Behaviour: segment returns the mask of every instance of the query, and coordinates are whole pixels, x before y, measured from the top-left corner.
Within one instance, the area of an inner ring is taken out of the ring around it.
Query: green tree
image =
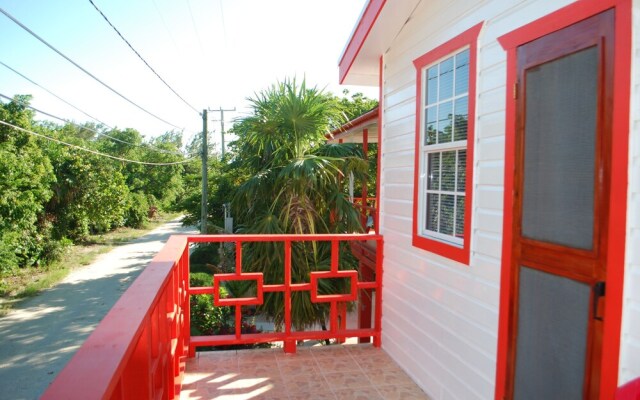
[[[109,159],[50,141],[43,140],[41,146],[53,166],[56,180],[51,186],[54,194],[45,206],[50,220],[54,222],[54,230],[56,238],[82,239],[91,233],[101,233],[124,224],[129,192],[117,162]],[[33,128],[48,136],[85,148],[95,148],[95,142],[91,140],[90,130],[69,124],[59,126],[49,123],[45,123]]]
[[[367,98],[361,93],[355,93],[349,96],[350,92],[346,88],[343,92],[343,96],[339,97],[333,97],[338,104],[338,107],[348,122],[369,111],[370,111],[378,105],[378,101],[376,100]]]
[[[51,164],[34,137],[28,134],[4,125],[0,125],[0,258],[0,271],[8,271],[15,268],[35,265],[45,255],[52,225],[45,219],[44,204],[53,195],[50,186],[55,180]],[[0,104],[0,120],[31,130],[33,114],[27,109],[31,96],[17,96],[8,104]]]
[[[236,124],[234,130],[239,139],[234,144],[237,163],[242,164],[250,176],[236,191],[232,201],[234,216],[239,223],[241,232],[264,234],[292,233],[296,234],[361,232],[358,212],[349,201],[345,186],[345,177],[352,173],[361,179],[367,174],[368,165],[362,158],[361,147],[347,144],[325,145],[325,133],[346,120],[334,97],[293,79],[283,81],[256,95],[251,101],[253,113]],[[243,250],[243,270],[263,272],[266,284],[283,282],[284,253],[282,244],[272,243],[246,244]],[[308,282],[310,271],[330,269],[330,243],[296,243],[292,248],[292,279],[294,283]],[[295,328],[300,329],[316,323],[324,324],[328,310],[325,305],[312,303],[307,292],[297,292],[292,297],[292,317]],[[257,310],[272,318],[279,327],[284,322],[282,293],[266,293],[264,304]],[[343,282],[324,280],[320,292],[339,293]],[[341,268],[349,269],[354,268],[346,248],[340,253]]]
[[[120,169],[130,193],[125,221],[126,226],[139,227],[147,221],[147,216],[150,208],[170,209],[182,195],[184,191],[183,178],[184,168],[182,164],[156,166],[122,162]],[[147,142],[139,132],[133,129],[115,130],[108,131],[108,136],[103,136],[98,139],[98,149],[103,152],[126,159],[154,163],[170,163],[181,161],[185,158],[180,151],[182,140],[180,133],[168,132]]]

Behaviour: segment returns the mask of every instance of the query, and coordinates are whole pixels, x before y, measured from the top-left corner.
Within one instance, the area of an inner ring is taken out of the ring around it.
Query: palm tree
[[[307,88],[304,81],[298,86],[295,79],[278,83],[250,99],[254,112],[236,124],[235,131],[239,138],[235,144],[238,157],[237,162],[250,171],[251,177],[240,186],[233,199],[232,205],[242,233],[273,234],[305,234],[362,232],[358,212],[349,201],[344,177],[352,173],[361,180],[367,173],[368,167],[358,146],[345,144],[335,145],[324,144],[326,132],[343,120],[334,97],[313,88]],[[284,283],[284,254],[283,243],[246,243],[243,248],[243,270],[264,273],[265,284]],[[331,255],[330,243],[295,243],[292,247],[292,283],[309,282],[309,272],[317,270],[329,270]],[[295,292],[292,296],[292,321],[295,329],[300,330],[317,323],[324,325],[328,311],[326,305],[312,303],[308,292]],[[277,327],[281,327],[284,320],[284,305],[281,293],[265,293],[264,303],[257,311],[273,319]],[[340,293],[342,282],[321,279],[320,293]],[[347,247],[341,250],[340,261],[342,270],[356,268]]]

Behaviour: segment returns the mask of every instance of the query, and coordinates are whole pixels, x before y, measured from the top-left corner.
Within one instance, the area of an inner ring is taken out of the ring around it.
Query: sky
[[[338,85],[338,65],[339,59],[367,0],[95,0],[95,4],[147,62],[186,102],[177,97],[131,50],[88,0],[0,0],[0,7],[80,66],[136,104],[165,121],[161,121],[123,99],[84,73],[4,15],[0,13],[0,61],[92,116],[112,127],[138,129],[147,139],[172,130],[182,130],[185,145],[196,132],[202,131],[201,109],[236,108],[236,112],[224,112],[225,130],[229,129],[233,119],[248,115],[250,110],[247,98],[286,78],[306,79],[307,84],[338,94],[347,88],[351,93],[360,92],[377,99],[377,88]],[[0,64],[0,94],[11,97],[17,94],[33,94],[32,106],[59,117],[81,123],[93,120]],[[208,128],[214,143],[220,145],[220,112],[210,112]],[[37,113],[36,119],[50,119]]]

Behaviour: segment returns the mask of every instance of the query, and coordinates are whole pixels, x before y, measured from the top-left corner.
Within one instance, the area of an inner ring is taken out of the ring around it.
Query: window
[[[478,24],[462,34],[415,60],[417,79],[416,166],[414,184],[413,241],[415,246],[467,264],[469,260],[469,252],[472,175],[473,169],[473,136],[475,96],[475,72],[476,42],[482,24]]]

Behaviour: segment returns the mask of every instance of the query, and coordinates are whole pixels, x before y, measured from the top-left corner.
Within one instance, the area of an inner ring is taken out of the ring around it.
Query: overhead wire
[[[193,13],[190,5],[190,1],[186,0],[186,1],[194,30],[196,37],[198,41],[201,52],[203,59],[204,62],[205,58],[204,54],[205,54],[201,39],[200,40],[200,35],[198,30],[197,27]]]
[[[164,27],[176,50],[180,51],[179,50],[178,46],[173,36],[170,31],[166,22],[156,2],[156,0],[152,0],[152,1],[157,12]]]
[[[224,10],[223,3],[222,5],[223,0],[218,0],[220,8],[221,20],[223,31],[224,42],[225,44],[225,49],[228,45],[228,39],[227,34],[225,21]]]
[[[18,130],[44,139],[79,150],[87,152],[92,154],[109,158],[124,162],[152,166],[167,166],[183,164],[191,162],[197,159],[197,157],[195,157],[184,160],[173,162],[157,163],[126,159],[97,151],[63,141],[49,136],[25,129],[2,120],[0,120],[0,124],[13,128]]]
[[[121,143],[137,147],[146,148],[162,153],[183,156],[185,155],[182,153],[176,152],[159,148],[148,143],[138,144],[140,143],[135,143],[124,140],[118,138],[96,130],[92,128],[79,124],[67,119],[57,116],[34,107],[30,105],[24,105],[29,109],[58,120],[95,133],[96,134],[110,139]],[[1,93],[0,92],[0,97],[12,101],[13,99]]]
[[[161,77],[156,71],[139,53],[131,44],[113,24],[102,11],[94,2],[93,0],[88,0],[93,6],[101,15],[104,19],[114,30],[118,35],[138,57],[156,76],[164,85],[168,88],[185,104],[193,110],[199,115],[202,113],[188,102]]]
[[[34,32],[2,8],[0,6],[0,12],[10,19],[19,26],[52,50],[72,64],[86,74],[123,99],[142,111],[162,122],[178,129],[184,129],[168,121],[149,111],[122,94],[110,86],[74,61]]]
[[[94,117],[66,100],[62,98],[43,86],[34,81],[5,63],[0,60],[0,64],[38,87],[44,90],[56,98],[90,118],[110,129],[115,129],[104,122],[95,117]]]
[[[115,130],[115,128],[95,117],[71,103],[45,87],[39,84],[25,75],[11,67],[0,60],[0,64],[48,93],[64,103],[90,118],[94,120],[110,130]],[[145,146],[160,152],[167,152],[167,151],[147,143],[143,145],[132,143],[113,137],[105,133],[100,132],[93,130],[96,134],[101,135],[116,141],[136,146]],[[81,126],[69,120],[58,117],[41,110],[35,108],[29,105],[26,106],[33,110],[56,119],[79,126]],[[10,101],[14,100],[8,96],[0,94],[0,96]],[[87,129],[84,125],[82,128]],[[175,154],[183,154],[172,152]]]

